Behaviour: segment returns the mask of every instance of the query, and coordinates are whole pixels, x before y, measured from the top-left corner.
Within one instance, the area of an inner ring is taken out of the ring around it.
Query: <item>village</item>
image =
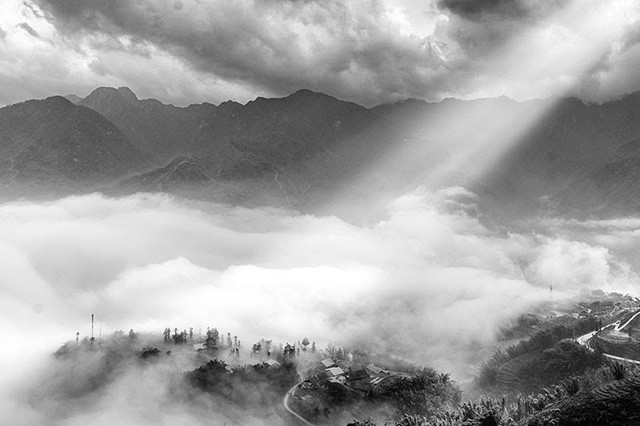
[[[351,350],[330,345],[321,349],[306,337],[299,341],[276,345],[272,340],[262,339],[255,343],[245,346],[236,334],[218,332],[217,328],[209,327],[204,331],[187,328],[182,330],[166,327],[161,335],[136,332],[132,329],[127,333],[119,331],[103,338],[102,333],[81,339],[78,332],[74,343],[68,342],[55,354],[60,357],[73,356],[74,351],[107,353],[115,351],[137,357],[145,363],[179,358],[187,375],[187,381],[196,387],[211,393],[225,393],[220,386],[239,380],[267,383],[272,389],[271,402],[279,406],[282,415],[291,417],[298,422],[327,423],[344,409],[350,410],[359,403],[382,395],[401,380],[411,378],[414,366],[399,364],[397,368],[408,372],[393,371],[388,366],[394,364],[387,361],[377,366],[374,355],[360,350]]]
[[[383,394],[394,383],[401,379],[408,379],[412,376],[406,373],[391,371],[371,363],[364,365],[356,359],[354,362],[354,354],[350,352],[344,360],[335,360],[331,358],[325,358],[310,368],[306,374],[306,378],[291,389],[285,399],[285,407],[306,420],[312,422],[327,421],[341,405],[350,404]]]
[[[382,418],[393,418],[400,389],[407,389],[420,373],[416,367],[389,355],[376,354],[352,348],[323,347],[306,337],[298,341],[279,343],[266,339],[245,345],[238,336],[229,332],[223,333],[213,326],[203,329],[168,327],[157,334],[118,331],[103,339],[101,333],[94,337],[93,322],[91,335],[82,339],[76,334],[75,344],[68,342],[56,354],[62,356],[73,352],[94,351],[104,353],[107,360],[111,351],[138,358],[145,365],[150,362],[179,362],[188,384],[212,395],[222,395],[237,406],[257,407],[265,413],[293,419],[298,424],[329,424],[333,422],[365,417],[370,413],[377,413]],[[548,302],[521,316],[503,337],[508,342],[516,342],[553,328],[564,327],[568,336],[587,346],[606,346],[605,356],[612,354],[637,359],[637,325],[640,320],[639,302],[636,298],[615,293],[604,294],[597,290],[575,298]],[[259,402],[246,400],[246,389],[252,386],[261,389]],[[427,379],[433,383],[447,383],[447,377],[434,375]],[[499,367],[498,380],[507,373],[506,367]],[[455,401],[455,392],[449,392],[447,401]],[[577,336],[587,331],[590,339],[582,339]],[[576,325],[588,323],[590,328],[586,331]],[[606,325],[615,323],[617,327]]]

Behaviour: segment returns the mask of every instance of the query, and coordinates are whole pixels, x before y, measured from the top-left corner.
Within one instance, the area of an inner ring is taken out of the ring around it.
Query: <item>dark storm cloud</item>
[[[513,19],[521,19],[538,18],[567,5],[570,0],[439,0],[437,5],[441,8],[461,17],[474,20],[485,18],[490,15]]]
[[[520,2],[512,0],[439,0],[438,6],[461,16],[467,16],[476,17],[488,13],[498,13],[502,15],[517,16],[526,14],[526,10]]]
[[[450,18],[446,31],[448,37],[464,50],[466,57],[473,58],[482,57],[493,51],[500,49],[503,45],[517,35],[534,26],[554,12],[560,10],[568,4],[570,0],[439,0],[438,5],[444,12],[449,14]]]
[[[129,37],[133,40],[147,41],[183,59],[200,72],[209,73],[228,80],[245,82],[281,94],[306,87],[371,103],[380,98],[418,96],[441,85],[434,84],[447,72],[440,49],[444,46],[428,37],[404,36],[387,14],[388,10],[376,0],[356,2],[326,1],[285,2],[267,1],[214,2],[204,3],[189,1],[160,4],[148,1],[117,0],[106,2],[99,1],[41,0],[39,4],[60,32],[72,37],[98,33],[114,37]]]

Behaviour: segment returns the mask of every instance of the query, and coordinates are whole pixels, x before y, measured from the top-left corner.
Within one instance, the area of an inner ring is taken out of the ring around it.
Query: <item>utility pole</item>
[[[94,333],[94,314],[91,314],[91,338],[90,340],[92,344],[95,340]]]

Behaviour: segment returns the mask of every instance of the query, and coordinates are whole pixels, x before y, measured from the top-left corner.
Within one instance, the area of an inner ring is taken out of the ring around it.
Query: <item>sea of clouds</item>
[[[161,333],[165,327],[204,328],[211,326],[240,337],[247,346],[263,337],[284,343],[301,340],[305,336],[323,346],[330,343],[388,353],[449,372],[458,380],[469,380],[476,366],[495,348],[498,331],[538,303],[548,299],[551,284],[558,298],[586,289],[616,290],[636,294],[639,280],[628,257],[637,237],[638,220],[580,222],[550,219],[531,226],[536,231],[512,231],[484,225],[474,209],[472,194],[458,188],[432,192],[419,188],[392,201],[380,221],[358,226],[333,216],[319,217],[276,208],[244,208],[184,200],[161,194],[139,194],[114,199],[97,193],[44,202],[18,201],[0,204],[0,326],[5,344],[0,352],[0,414],[12,413],[11,424],[38,424],[54,411],[60,424],[139,424],[145,422],[144,412],[161,406],[167,390],[151,371],[133,372],[109,387],[88,412],[65,411],[48,404],[36,407],[22,398],[25,389],[40,387],[52,352],[79,331],[82,338],[90,334],[90,314],[95,314],[102,333],[131,329]],[[200,423],[214,414],[191,418],[176,408],[162,418]]]

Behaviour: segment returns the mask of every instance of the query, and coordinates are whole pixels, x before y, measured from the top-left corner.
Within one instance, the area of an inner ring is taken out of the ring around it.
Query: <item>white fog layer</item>
[[[197,424],[198,414],[163,404],[167,390],[158,370],[133,370],[111,385],[80,415],[51,403],[32,406],[26,395],[42,377],[51,353],[62,342],[90,335],[90,314],[96,314],[96,330],[106,334],[121,329],[161,333],[166,326],[216,328],[242,337],[246,342],[267,338],[280,342],[296,341],[306,336],[323,346],[329,343],[386,352],[449,372],[458,380],[468,380],[479,363],[493,351],[497,333],[533,305],[549,298],[549,286],[554,286],[554,298],[596,288],[637,294],[638,275],[625,259],[637,237],[637,219],[602,222],[540,221],[541,232],[521,234],[487,229],[474,214],[472,194],[456,188],[432,194],[420,188],[389,203],[385,217],[373,225],[353,225],[335,217],[316,217],[274,208],[249,209],[182,200],[163,195],[138,194],[122,198],[109,198],[100,194],[72,197],[50,202],[19,201],[0,204],[0,324],[6,342],[0,356],[0,411],[15,414],[10,424],[34,424],[53,414],[63,424],[177,424],[188,420]],[[162,423],[144,414],[161,406],[163,411]]]

